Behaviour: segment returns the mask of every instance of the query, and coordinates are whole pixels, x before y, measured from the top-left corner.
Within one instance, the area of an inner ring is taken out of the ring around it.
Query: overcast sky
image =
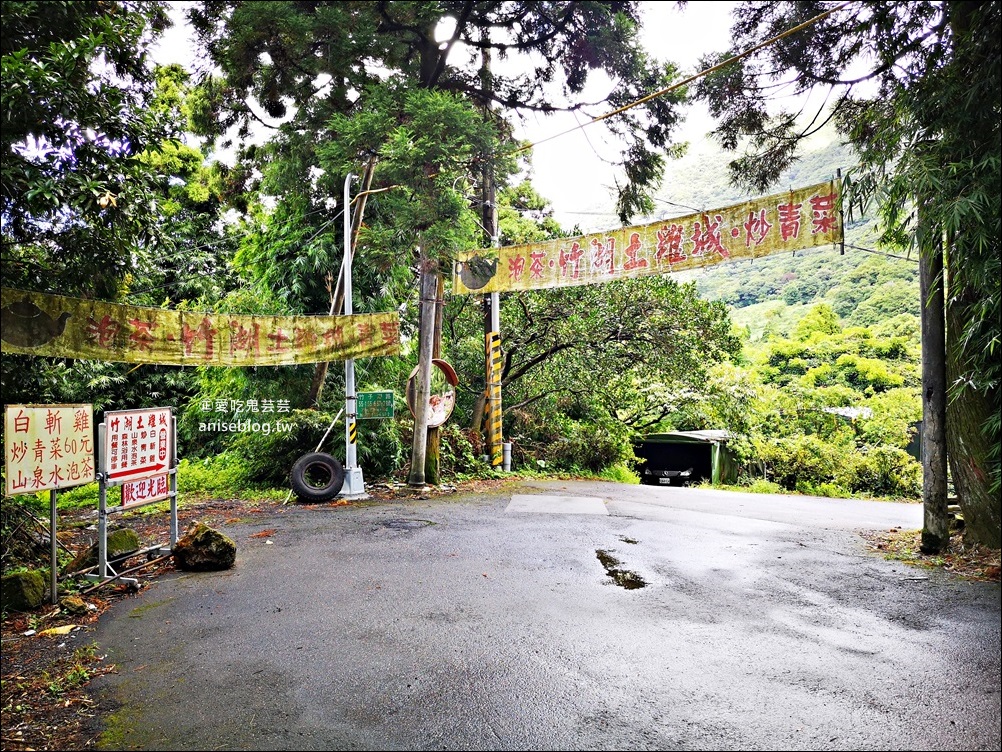
[[[588,120],[585,116],[554,115],[546,117],[531,115],[517,135],[535,142],[550,138],[534,150],[532,180],[538,191],[552,202],[556,220],[569,229],[577,224],[586,232],[616,226],[614,188],[616,175],[613,167],[604,160],[616,154],[600,123],[553,138]],[[736,2],[688,2],[684,10],[678,10],[674,2],[639,2],[644,20],[642,40],[654,58],[673,61],[683,69],[683,75],[695,74],[698,58],[707,53],[725,50],[729,45],[730,12]],[[176,63],[190,67],[195,57],[189,31],[181,22],[166,32],[154,55],[159,63]],[[687,119],[680,138],[690,141],[695,152],[705,151],[709,144],[702,138],[710,126],[705,110],[696,109]],[[596,81],[589,94],[593,101],[601,99],[605,91],[601,81]],[[176,21],[182,21],[181,12],[190,2],[173,2],[173,14]]]
[[[615,171],[605,160],[616,153],[603,134],[603,126],[599,123],[545,142],[534,151],[532,180],[538,191],[553,202],[556,220],[567,229],[579,224],[584,233],[620,225],[615,215]],[[696,73],[698,59],[707,53],[723,51],[729,47],[730,11],[736,4],[732,2],[689,2],[684,10],[678,10],[674,2],[640,2],[644,20],[642,40],[653,57],[674,62],[686,76]],[[586,118],[575,119],[572,115],[556,115],[546,118],[536,117],[521,135],[535,141],[568,131]],[[703,137],[712,125],[705,108],[697,107],[688,115],[679,139],[689,141],[695,154],[712,147]],[[602,92],[600,83],[594,93]]]

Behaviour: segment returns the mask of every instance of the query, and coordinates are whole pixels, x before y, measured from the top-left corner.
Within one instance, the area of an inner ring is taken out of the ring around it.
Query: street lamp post
[[[346,440],[345,463],[345,477],[340,496],[350,498],[361,498],[366,496],[362,471],[357,464],[356,439],[357,433],[357,398],[355,386],[354,358],[350,358],[345,360],[346,405],[345,410]],[[344,237],[344,254],[342,266],[342,272],[344,283],[344,315],[349,316],[353,314],[352,293],[352,261],[350,208],[350,183],[356,177],[350,173],[345,177],[343,197]]]

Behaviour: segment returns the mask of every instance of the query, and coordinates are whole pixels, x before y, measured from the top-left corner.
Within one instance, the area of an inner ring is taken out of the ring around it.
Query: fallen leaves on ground
[[[960,531],[951,536],[950,544],[945,552],[937,554],[926,554],[921,551],[921,531],[893,528],[886,531],[864,533],[863,537],[867,540],[871,549],[889,559],[893,559],[918,568],[933,570],[942,570],[967,579],[1000,582],[1000,550],[966,543]]]
[[[117,670],[113,664],[107,664],[90,637],[98,618],[117,601],[134,597],[163,573],[174,571],[173,560],[167,557],[145,565],[134,576],[139,579],[139,588],[112,582],[80,595],[87,608],[86,616],[72,615],[49,602],[32,613],[4,613],[0,631],[0,711],[3,719],[0,752],[26,752],[30,750],[81,750],[95,748],[100,730],[100,711],[86,688],[92,677]],[[272,500],[213,499],[187,503],[179,509],[179,535],[195,520],[221,528],[250,521],[255,515],[291,512],[298,504]],[[169,538],[169,512],[155,507],[140,508],[117,517],[115,521],[135,530],[144,546],[161,545]],[[61,510],[57,539],[73,552],[96,542],[96,511],[92,509]],[[366,489],[371,501],[416,499],[417,491],[404,484],[378,484]],[[462,491],[476,491],[499,488],[505,480],[464,482]],[[420,488],[422,495],[440,498],[456,493],[456,487]],[[348,506],[354,502],[341,498],[309,506],[316,508]],[[269,529],[248,535],[254,538],[270,538],[278,529]],[[38,566],[48,566],[48,559]]]

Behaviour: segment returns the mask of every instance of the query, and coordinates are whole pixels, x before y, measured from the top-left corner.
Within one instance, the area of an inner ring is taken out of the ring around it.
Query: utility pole
[[[440,431],[438,425],[428,427],[425,467],[426,482],[431,485],[438,485],[440,481]],[[439,272],[435,274],[437,291],[434,312],[434,323],[432,341],[432,359],[440,359],[442,354],[442,332],[444,313],[444,276]]]
[[[423,250],[419,261],[420,274],[420,300],[419,355],[414,384],[414,423],[411,458],[411,466],[407,484],[412,487],[423,487],[426,481],[425,472],[427,449],[428,417],[434,336],[434,322],[437,292],[438,266],[437,261],[424,255]]]
[[[346,446],[344,470],[345,474],[344,483],[340,496],[352,498],[366,497],[362,469],[357,464],[356,442],[357,432],[357,398],[355,390],[355,380],[354,359],[350,358],[345,361],[346,402],[345,412]],[[350,183],[356,177],[350,173],[345,177],[343,202],[344,230],[344,256],[342,266],[342,276],[344,280],[344,311],[346,316],[352,315],[353,309],[351,234],[351,226],[348,209],[350,205]]]
[[[375,165],[375,157],[370,157],[363,174],[361,190],[357,195],[351,225],[351,246],[345,252],[353,255],[355,244],[362,220],[368,193],[373,177]],[[308,400],[308,404],[312,407],[318,407],[329,367],[329,361],[317,362]],[[343,262],[334,290],[332,291],[329,315],[333,316],[343,310],[344,296],[344,267]],[[343,206],[342,211],[347,214],[348,206]]]
[[[493,292],[484,296],[485,362],[485,383],[484,400],[487,417],[486,444],[488,460],[492,466],[501,465],[503,460],[503,433],[500,379],[500,308],[499,293]],[[497,224],[496,188],[493,155],[487,152],[483,161],[482,184],[482,224],[486,241],[493,249],[501,245]],[[490,97],[493,92],[490,49],[484,44],[482,51],[481,81],[484,98],[484,117],[489,117],[491,112]]]

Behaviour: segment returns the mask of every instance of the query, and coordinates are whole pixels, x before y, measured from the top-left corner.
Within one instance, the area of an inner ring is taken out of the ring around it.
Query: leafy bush
[[[849,498],[853,495],[848,489],[836,483],[830,482],[813,483],[809,481],[798,481],[796,490],[800,493],[808,495],[835,498]]]
[[[599,477],[605,480],[613,482],[629,484],[640,484],[640,478],[635,472],[625,465],[621,463],[616,464],[606,468],[599,473]]]
[[[785,491],[779,484],[761,478],[757,478],[748,482],[745,490],[752,493],[773,494],[780,494]]]
[[[461,429],[457,424],[448,423],[440,428],[440,464],[442,475],[447,474],[455,476],[468,476],[476,474],[484,468],[485,464],[480,459],[476,451],[475,444],[468,432]]]
[[[852,449],[823,440],[818,436],[807,435],[803,436],[778,438],[764,441],[758,444],[759,458],[766,464],[769,474],[776,483],[788,490],[799,490],[809,483],[812,488],[817,484],[833,481],[851,461]]]
[[[317,410],[294,410],[270,420],[260,420],[261,430],[242,431],[234,434],[227,451],[241,458],[247,473],[247,481],[283,486],[287,484],[290,471],[297,460],[305,454],[314,451],[330,427],[337,413],[332,414]],[[339,437],[343,448],[344,435],[342,419],[337,422],[342,428],[339,434],[337,425],[331,429],[320,450],[333,454],[344,462],[343,450],[331,449],[332,445],[337,447]]]
[[[359,466],[363,468],[365,479],[388,479],[397,475],[409,459],[412,428],[408,429],[405,425],[405,421],[396,419],[359,420],[356,452]],[[341,447],[344,446],[342,429]],[[406,422],[411,423],[408,417]]]
[[[58,491],[57,497],[57,507],[61,509],[88,508],[98,509],[99,505],[100,486],[98,482],[94,482]],[[111,506],[120,503],[121,495],[121,486],[109,487],[107,492],[106,505]],[[47,510],[49,493],[48,491],[31,496],[21,497],[26,498],[38,499],[42,509]]]
[[[204,459],[194,459],[186,458],[178,461],[177,478],[179,495],[192,495],[213,498],[230,498],[255,487],[247,464],[241,456],[235,453],[224,452]]]
[[[863,459],[857,466],[857,490],[869,492],[875,495],[911,498],[920,498],[922,489],[922,471],[920,463],[905,451],[896,447],[881,446],[867,448],[861,455]]]
[[[816,495],[843,497],[858,494],[912,498],[918,498],[921,493],[921,467],[908,453],[895,447],[873,447],[858,449],[854,444],[824,440],[818,436],[808,435],[771,439],[759,442],[757,446],[760,459],[764,461],[773,480],[785,489]]]
[[[608,467],[632,459],[633,453],[629,432],[622,424],[611,419],[586,422],[580,422],[566,419],[558,420],[558,432],[540,448],[540,458],[545,459],[549,468],[556,470],[584,470],[597,473]]]

